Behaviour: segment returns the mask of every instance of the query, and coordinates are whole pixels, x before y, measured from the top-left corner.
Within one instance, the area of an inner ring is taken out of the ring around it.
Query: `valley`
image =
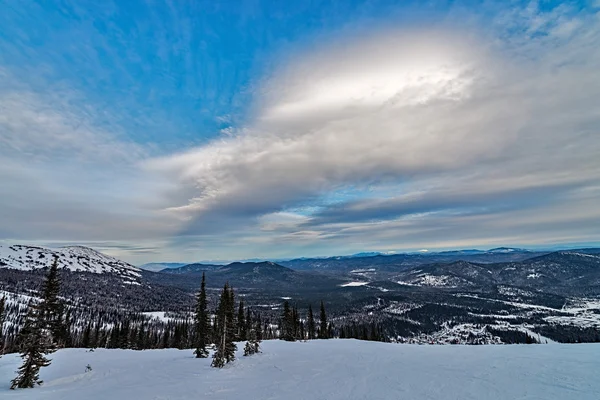
[[[343,336],[351,326],[376,326],[384,332],[387,339],[400,342],[481,344],[488,343],[523,343],[533,338],[535,342],[600,342],[600,251],[596,249],[567,250],[548,253],[503,250],[458,252],[426,255],[375,255],[312,260],[308,259],[274,262],[236,262],[225,265],[203,264],[172,265],[159,271],[147,271],[89,249],[79,247],[54,250],[27,246],[0,247],[0,288],[9,298],[24,305],[23,296],[37,296],[48,264],[58,254],[61,270],[62,294],[70,306],[83,316],[105,311],[124,318],[132,313],[139,313],[150,322],[154,314],[167,312],[181,321],[190,318],[202,274],[207,278],[209,308],[214,309],[219,291],[227,281],[246,305],[258,311],[277,327],[284,298],[296,306],[304,319],[308,305],[316,307],[321,300],[325,303],[337,336]],[[8,322],[16,318],[9,310]],[[161,324],[165,321],[155,319],[152,323]]]

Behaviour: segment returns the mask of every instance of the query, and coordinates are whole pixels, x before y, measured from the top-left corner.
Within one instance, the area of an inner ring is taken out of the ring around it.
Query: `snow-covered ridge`
[[[120,275],[129,280],[135,280],[140,277],[140,269],[130,264],[99,252],[90,248],[81,246],[71,246],[54,249],[39,247],[20,245],[0,245],[0,268],[7,268],[23,270],[32,270],[51,266],[55,257],[58,256],[58,267],[67,269],[71,271],[81,271],[95,273],[111,273]]]

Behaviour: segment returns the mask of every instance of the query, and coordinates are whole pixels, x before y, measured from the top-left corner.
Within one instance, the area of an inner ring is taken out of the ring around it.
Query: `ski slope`
[[[252,357],[239,357],[235,363],[221,370],[209,368],[210,359],[194,359],[191,350],[151,350],[143,351],[98,349],[94,352],[78,349],[61,350],[53,355],[53,363],[40,374],[46,382],[40,388],[9,391],[9,382],[20,362],[16,355],[7,355],[0,359],[0,397],[4,400],[16,399],[55,400],[73,399],[82,400],[126,399],[165,400],[198,399],[286,399],[320,399],[343,400],[359,399],[450,400],[504,400],[511,399],[600,400],[600,345],[590,344],[572,345],[425,346],[392,344],[351,340],[330,340],[299,343],[272,341],[263,343],[263,353]],[[85,373],[86,364],[91,364],[93,371]]]

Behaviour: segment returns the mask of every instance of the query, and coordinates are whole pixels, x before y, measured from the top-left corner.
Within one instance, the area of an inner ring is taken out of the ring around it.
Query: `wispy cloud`
[[[159,253],[162,260],[220,259],[347,253],[372,249],[383,250],[598,241],[600,223],[600,112],[596,104],[600,94],[600,8],[579,8],[563,4],[541,9],[536,1],[522,7],[503,3],[486,3],[477,12],[457,4],[427,23],[391,29],[387,23],[365,19],[357,30],[352,21],[338,33],[324,31],[310,37],[311,46],[276,45],[280,54],[262,58],[277,61],[266,76],[249,78],[255,54],[243,53],[243,72],[224,53],[223,45],[237,37],[222,35],[209,44],[210,29],[197,36],[198,23],[184,7],[154,7],[152,1],[138,10],[149,18],[146,26],[137,19],[112,20],[114,3],[98,11],[105,25],[90,26],[84,22],[95,18],[92,11],[74,7],[73,14],[81,18],[51,38],[69,45],[69,53],[83,71],[70,66],[71,57],[59,57],[56,47],[18,72],[6,53],[23,62],[38,57],[32,41],[45,32],[19,33],[15,40],[0,42],[6,48],[0,71],[0,240],[91,244],[116,255],[145,261]],[[258,27],[248,39],[256,52],[264,51]],[[214,138],[208,142],[198,122],[210,118]],[[253,21],[239,21],[238,29],[245,35]],[[75,74],[77,79],[65,79],[60,69]],[[242,112],[240,99],[254,99]],[[80,32],[87,40],[75,40],[71,32]],[[203,143],[182,149],[182,143]],[[53,16],[64,24],[63,14]],[[236,95],[231,87],[243,86]],[[148,143],[158,136],[162,143]]]
[[[590,221],[600,221],[593,199],[581,200],[578,194],[600,183],[600,135],[600,115],[595,101],[600,95],[600,50],[600,26],[598,15],[561,6],[549,11],[540,11],[534,3],[524,9],[507,9],[487,28],[478,26],[440,30],[384,30],[366,38],[352,38],[301,55],[264,82],[254,121],[235,134],[187,152],[149,161],[148,168],[178,180],[182,188],[196,188],[193,198],[182,197],[173,210],[192,218],[183,235],[203,235],[215,230],[238,230],[242,227],[277,226],[274,220],[290,209],[308,204],[317,205],[320,211],[303,218],[308,241],[351,237],[355,246],[365,243],[365,236],[350,234],[377,224],[369,233],[371,246],[380,240],[402,246],[405,236],[397,231],[409,216],[415,246],[433,247],[441,241],[431,230],[493,242],[509,238],[525,243],[552,238],[524,225],[520,212],[531,216],[538,226],[554,226],[554,238],[569,238],[582,221],[569,210],[583,206]],[[357,191],[357,198],[330,205],[322,204],[323,197],[351,187]],[[373,188],[394,187],[385,200],[372,196]],[[600,233],[597,229],[581,229],[578,239],[592,240]],[[512,233],[503,235],[502,223],[514,226]],[[556,212],[572,216],[556,224]],[[333,221],[342,219],[346,225],[336,227]],[[271,237],[271,245],[284,238]],[[481,38],[473,40],[475,27]]]

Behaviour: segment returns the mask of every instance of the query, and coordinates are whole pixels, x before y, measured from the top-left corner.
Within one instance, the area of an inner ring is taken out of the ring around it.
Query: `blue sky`
[[[345,254],[355,252],[469,247],[597,245],[600,232],[600,134],[596,100],[600,94],[600,2],[564,2],[222,1],[3,1],[0,14],[0,236],[0,241],[57,245],[76,243],[95,247],[133,262],[282,257]]]

